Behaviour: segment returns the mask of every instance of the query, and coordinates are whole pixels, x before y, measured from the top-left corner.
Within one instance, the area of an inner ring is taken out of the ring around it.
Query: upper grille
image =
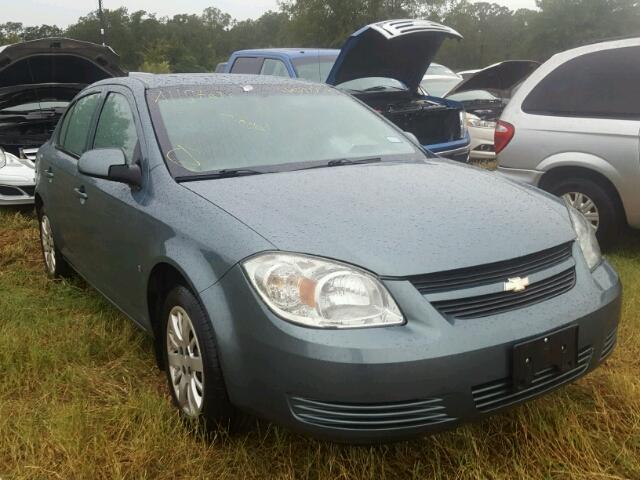
[[[293,414],[298,420],[318,427],[353,430],[388,430],[423,427],[457,420],[448,415],[442,399],[437,398],[393,403],[383,403],[359,404],[330,402],[311,400],[299,397],[290,397],[290,406]]]
[[[20,148],[20,158],[27,159],[34,161],[36,160],[36,159],[38,148]]]
[[[444,315],[462,319],[477,318],[501,313],[535,304],[569,291],[575,285],[575,267],[569,269],[540,281],[533,283],[523,292],[501,292],[485,295],[433,302],[432,305]]]
[[[484,412],[488,412],[520,402],[539,395],[576,378],[586,371],[590,364],[594,349],[590,347],[579,352],[576,366],[571,370],[561,373],[554,368],[550,368],[539,372],[534,375],[533,383],[528,387],[521,390],[514,390],[511,379],[504,379],[472,387],[472,394],[477,410]]]
[[[423,294],[455,290],[502,282],[511,276],[525,276],[554,266],[571,257],[573,241],[546,250],[514,259],[473,267],[411,277],[409,279],[418,290]]]

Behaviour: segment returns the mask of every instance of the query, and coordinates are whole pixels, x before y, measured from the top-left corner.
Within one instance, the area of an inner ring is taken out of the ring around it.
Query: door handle
[[[44,175],[49,178],[52,179],[54,176],[51,166],[44,171]]]
[[[87,195],[83,186],[75,188],[74,187],[74,191],[77,197],[81,199],[81,201],[87,200],[88,199],[88,195]]]

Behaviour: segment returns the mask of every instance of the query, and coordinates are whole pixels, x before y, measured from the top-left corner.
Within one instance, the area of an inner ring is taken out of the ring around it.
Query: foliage
[[[413,17],[437,20],[458,30],[466,38],[461,41],[446,41],[437,60],[455,69],[479,68],[503,59],[520,58],[544,60],[556,52],[575,46],[608,38],[640,33],[640,2],[636,0],[537,0],[537,10],[522,9],[515,11],[495,3],[460,0],[281,0],[278,11],[269,11],[257,19],[238,21],[215,7],[206,8],[200,15],[186,14],[158,18],[155,14],[143,11],[130,12],[124,7],[104,12],[106,42],[120,54],[123,66],[128,69],[161,71],[190,72],[213,71],[217,63],[226,60],[230,53],[238,49],[287,46],[302,47],[339,47],[352,32],[369,23],[383,19]],[[0,23],[0,45],[47,36],[63,35],[101,44],[100,25],[97,11],[92,11],[64,30],[51,25],[29,26],[14,22]]]
[[[0,455],[0,477],[10,479],[234,479],[446,479],[639,479],[640,471],[640,236],[628,234],[610,258],[621,274],[625,290],[617,348],[605,364],[577,382],[527,404],[452,431],[390,445],[363,447],[331,444],[304,437],[263,422],[231,437],[221,430],[207,437],[181,421],[169,398],[165,377],[155,366],[152,342],[134,327],[116,308],[79,278],[51,281],[44,275],[36,221],[31,211],[0,207]]]

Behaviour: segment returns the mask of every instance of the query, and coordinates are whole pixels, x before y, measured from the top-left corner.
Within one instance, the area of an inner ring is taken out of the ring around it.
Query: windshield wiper
[[[384,91],[389,90],[402,91],[406,91],[407,89],[402,87],[394,86],[373,86],[375,87],[370,87],[363,90],[361,90],[365,92],[374,91]]]
[[[188,175],[175,177],[176,182],[183,182],[203,180],[226,178],[242,176],[256,175],[270,172],[242,168],[240,169],[224,169],[202,174]]]
[[[325,163],[318,165],[314,165],[309,167],[305,167],[295,170],[302,170],[322,168],[331,167],[343,166],[348,165],[357,165],[362,164],[377,163],[383,160],[379,157],[374,157],[370,158],[355,159],[355,160],[344,158],[331,160]]]

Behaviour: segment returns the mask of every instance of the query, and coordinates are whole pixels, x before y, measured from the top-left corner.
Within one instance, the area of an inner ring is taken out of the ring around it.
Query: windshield
[[[337,55],[322,55],[324,56],[292,58],[292,62],[299,78],[319,83],[324,83],[326,80],[334,64]]]
[[[442,97],[462,81],[460,77],[447,77],[445,78],[427,78],[422,81],[420,85],[430,96],[438,97]]]
[[[228,169],[252,169],[277,166],[269,171],[303,168],[305,163],[373,157],[395,159],[408,156],[415,159],[418,150],[400,132],[350,97],[320,85],[271,84],[241,85],[184,86],[149,90],[147,96],[153,120],[168,167],[174,176],[185,176]]]
[[[379,77],[366,77],[364,78],[360,78],[348,81],[338,85],[337,87],[344,90],[360,92],[374,91],[376,92],[383,91],[405,91],[409,89],[401,82],[393,78]]]
[[[498,101],[501,99],[490,92],[485,90],[471,90],[457,93],[447,96],[447,98],[457,101]]]
[[[440,64],[435,63],[431,63],[426,72],[426,75],[438,75],[453,76],[457,76],[452,70],[445,66]]]

